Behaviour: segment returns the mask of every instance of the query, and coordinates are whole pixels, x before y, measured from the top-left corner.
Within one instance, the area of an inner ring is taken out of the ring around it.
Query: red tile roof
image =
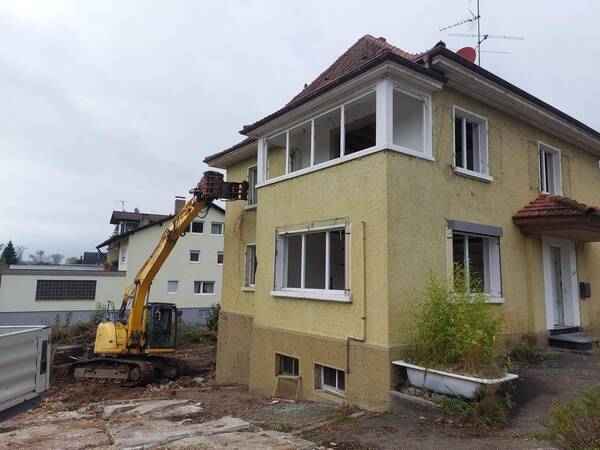
[[[344,53],[329,67],[289,102],[288,105],[300,100],[319,90],[324,87],[373,60],[385,52],[389,52],[411,61],[417,60],[424,53],[412,54],[404,51],[386,42],[384,38],[376,38],[368,34],[361,38]]]
[[[549,217],[570,217],[581,216],[585,217],[594,216],[600,216],[600,208],[589,206],[566,197],[552,195],[550,194],[543,194],[513,215],[513,219]]]

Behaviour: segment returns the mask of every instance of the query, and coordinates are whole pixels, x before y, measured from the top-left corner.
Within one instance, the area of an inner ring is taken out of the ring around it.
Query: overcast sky
[[[73,257],[93,249],[113,231],[108,222],[112,210],[122,208],[117,200],[125,200],[126,209],[170,214],[174,195],[185,195],[206,169],[202,158],[242,140],[237,130],[279,108],[365,33],[385,37],[391,43],[409,52],[425,51],[442,38],[452,50],[472,44],[472,40],[450,37],[437,29],[469,16],[469,8],[475,9],[475,0],[416,1],[210,1],[53,1],[0,0],[0,241],[27,246],[26,256],[38,249]],[[600,26],[600,1],[566,1],[481,0],[482,27],[486,33],[525,36],[525,41],[491,40],[484,45],[487,50],[512,51],[512,55],[482,53],[482,66],[593,127],[600,130]],[[452,31],[472,32],[467,24]]]

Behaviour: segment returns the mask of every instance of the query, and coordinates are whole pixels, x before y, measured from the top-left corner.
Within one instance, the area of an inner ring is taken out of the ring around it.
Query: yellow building
[[[454,262],[468,262],[471,275],[481,278],[490,302],[503,313],[505,342],[534,338],[543,345],[552,330],[578,326],[584,329],[600,326],[600,239],[600,210],[585,205],[600,204],[600,133],[445,48],[443,42],[421,55],[408,54],[380,39],[366,35],[282,109],[241,130],[248,139],[205,160],[209,165],[225,169],[230,180],[248,179],[252,187],[247,204],[229,203],[225,223],[225,254],[217,368],[218,382],[248,383],[250,390],[271,396],[279,380],[299,379],[298,399],[343,401],[372,409],[385,410],[398,375],[390,362],[403,356],[411,318],[409,301],[426,283],[430,273],[449,276]]]

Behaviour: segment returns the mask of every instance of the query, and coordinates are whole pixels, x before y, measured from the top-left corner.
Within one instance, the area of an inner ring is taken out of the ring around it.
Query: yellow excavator
[[[158,377],[172,379],[178,376],[179,368],[174,360],[163,355],[175,352],[178,332],[179,314],[176,304],[147,302],[151,283],[174,247],[178,239],[185,234],[194,218],[216,199],[231,200],[246,200],[248,190],[248,182],[225,182],[222,173],[207,170],[196,187],[190,190],[191,198],[173,218],[154,250],[138,272],[133,283],[126,288],[120,309],[97,327],[94,351],[95,357],[73,363],[70,368],[70,377],[76,381],[90,381],[130,385],[146,384]]]

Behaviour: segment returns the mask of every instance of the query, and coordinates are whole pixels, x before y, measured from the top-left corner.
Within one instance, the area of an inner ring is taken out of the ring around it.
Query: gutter
[[[362,263],[362,275],[363,279],[362,294],[362,312],[361,316],[362,336],[347,336],[346,341],[346,374],[350,374],[350,342],[353,341],[362,343],[366,342],[367,333],[366,320],[366,295],[367,291],[366,286],[366,233],[365,235],[366,227],[366,222],[361,220],[361,241]]]

